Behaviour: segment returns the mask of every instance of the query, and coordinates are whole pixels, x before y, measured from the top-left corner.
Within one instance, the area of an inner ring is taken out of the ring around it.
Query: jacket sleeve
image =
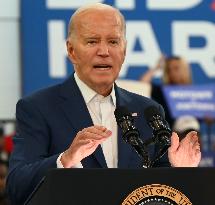
[[[48,170],[52,168],[56,168],[56,161],[59,154],[56,154],[52,156],[49,156],[49,148],[50,140],[49,129],[48,125],[45,120],[45,118],[39,110],[31,101],[27,100],[20,100],[17,104],[16,112],[17,126],[17,132],[14,138],[14,150],[11,156],[9,164],[9,172],[6,183],[7,191],[11,200],[12,204],[23,204],[24,202],[34,189],[36,186],[45,175]]]

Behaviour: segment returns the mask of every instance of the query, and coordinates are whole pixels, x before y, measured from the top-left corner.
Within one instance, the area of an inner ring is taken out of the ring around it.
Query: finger
[[[93,141],[88,139],[79,139],[75,141],[74,140],[69,149],[75,151],[82,147],[87,146],[92,143],[93,143]]]
[[[107,128],[103,126],[99,125],[95,125],[91,127],[94,128],[104,131],[108,129]]]
[[[201,151],[198,149],[196,149],[194,153],[195,158],[198,158],[199,163],[201,159]]]
[[[171,145],[168,149],[169,152],[174,152],[178,149],[179,145],[179,138],[177,134],[178,133],[173,132],[171,138]]]
[[[95,130],[99,130],[103,132],[106,132],[104,131],[109,130],[105,127],[100,125],[96,125],[86,128],[85,129]]]
[[[96,131],[94,130],[99,130],[103,132],[104,132],[108,129],[106,127],[97,125],[94,125],[86,128],[84,128],[79,132],[84,132],[90,130],[93,132],[93,130]]]
[[[201,149],[201,147],[199,143],[195,143],[193,146],[193,149],[197,151],[200,151]]]
[[[87,133],[92,133],[105,137],[111,136],[110,135],[113,133],[105,127],[103,126],[94,126],[86,128],[85,128],[80,132],[84,133],[89,132]]]
[[[88,140],[90,139],[86,140],[88,142],[83,146],[87,149],[91,149],[95,146],[99,146],[98,145],[96,140]]]
[[[199,147],[200,147],[199,140],[198,135],[197,137],[197,132],[193,131],[189,132],[191,133],[188,133],[186,137],[187,137],[187,141],[186,142],[190,145],[190,149],[191,147],[192,149],[196,147],[196,146]]]
[[[93,152],[102,142],[106,140],[107,139],[103,139],[99,140],[89,140],[90,142],[82,147],[88,152],[91,151],[89,152]]]
[[[202,150],[198,149],[195,151],[195,155],[199,155],[201,158],[201,151]]]
[[[196,139],[198,142],[198,138],[197,133],[196,131],[190,131],[183,140],[185,143],[191,143],[189,142],[194,143],[195,143]]]
[[[193,135],[191,138],[192,143],[194,144],[198,143],[199,145],[199,137],[197,135]]]
[[[99,140],[90,140],[89,144],[86,144],[87,147],[88,145],[91,146],[96,146],[96,147],[102,143],[107,139],[105,138],[103,138]]]
[[[93,148],[93,146],[96,150],[96,148],[99,144],[96,140],[86,139],[82,140],[80,140],[74,144],[68,149],[72,149],[74,151],[72,152],[77,151],[78,151],[78,150],[83,152],[83,149],[85,154],[89,152],[86,151],[89,150]]]
[[[84,131],[86,132],[82,133],[82,135],[81,139],[89,140],[98,141],[99,144],[101,142],[99,141],[103,141],[112,135],[110,134],[112,133],[101,133],[103,134],[99,133],[100,134],[90,132],[88,131]]]
[[[180,143],[181,147],[183,147],[183,148],[188,150],[193,148],[193,146],[197,141],[198,143],[198,138],[197,133],[196,131],[192,131],[190,132],[182,139]]]

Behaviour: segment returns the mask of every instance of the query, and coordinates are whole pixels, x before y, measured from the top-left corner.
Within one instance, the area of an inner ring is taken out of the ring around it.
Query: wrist
[[[76,165],[78,162],[75,162],[73,159],[72,154],[71,154],[67,151],[65,151],[62,155],[60,159],[61,162],[64,168],[70,168]]]

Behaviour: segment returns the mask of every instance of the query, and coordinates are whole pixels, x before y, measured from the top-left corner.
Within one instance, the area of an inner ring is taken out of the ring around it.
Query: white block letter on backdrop
[[[102,3],[104,0],[46,0],[46,5],[48,9],[76,9],[86,4],[93,3],[100,3],[98,2]]]
[[[135,9],[135,2],[136,4],[135,0],[116,0],[115,4],[115,8],[116,6],[118,9],[122,9],[133,10]]]
[[[153,66],[155,62],[160,58],[161,52],[152,28],[150,23],[145,21],[127,21],[126,25],[127,27],[127,52],[124,64],[122,69],[120,73],[120,77],[124,77],[127,73],[128,67],[131,66]],[[139,51],[134,51],[135,42],[138,39],[143,50]]]
[[[49,73],[50,77],[55,78],[61,78],[66,77],[67,73],[66,60],[67,55],[65,33],[65,26],[66,26],[64,21],[56,20],[50,20],[52,21],[48,21],[48,51],[49,69]]]
[[[212,22],[196,21],[181,21],[179,22],[175,22],[174,21],[172,31],[173,29],[173,53],[177,55],[179,55],[183,54],[184,57],[190,62],[195,63],[199,63],[207,75],[211,78],[215,77],[215,24],[211,23]],[[191,37],[201,37],[205,39],[206,43],[207,44],[203,47],[191,48],[189,46],[189,38]]]
[[[150,10],[183,10],[192,8],[196,6],[202,2],[202,0],[146,0],[146,7]]]

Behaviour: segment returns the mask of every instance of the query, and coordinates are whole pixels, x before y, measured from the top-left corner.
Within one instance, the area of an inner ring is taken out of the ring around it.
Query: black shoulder
[[[29,95],[25,96],[21,99],[18,101],[17,105],[22,104],[27,104],[35,106],[39,108],[46,107],[52,107],[54,102],[55,106],[61,100],[59,97],[60,90],[61,84],[57,84],[57,85],[52,86],[36,91]]]

